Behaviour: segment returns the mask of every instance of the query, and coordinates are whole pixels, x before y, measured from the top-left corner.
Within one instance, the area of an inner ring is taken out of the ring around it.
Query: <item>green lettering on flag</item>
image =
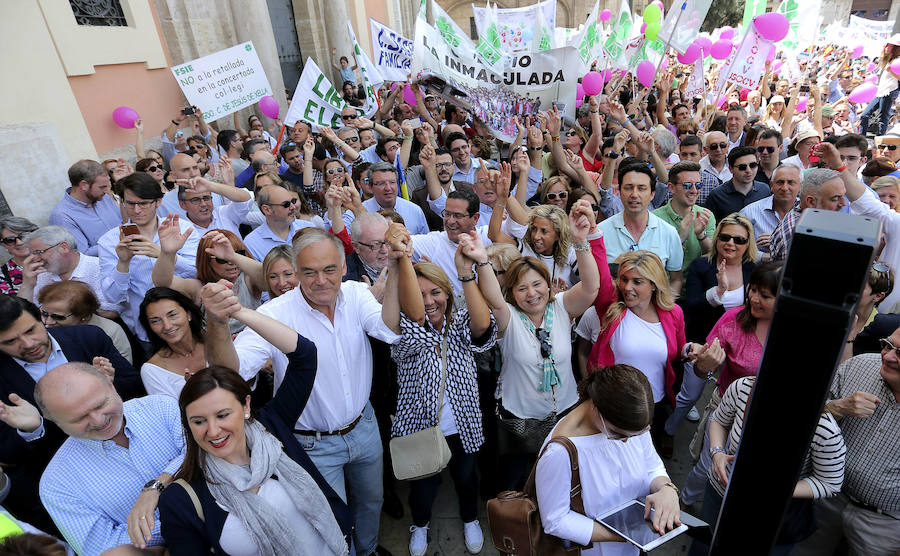
[[[486,61],[491,65],[495,64],[502,58],[500,37],[495,24],[491,24],[479,40],[476,46],[477,53]]]
[[[445,20],[445,19],[442,15],[436,19],[435,24],[443,39],[449,44],[454,47],[459,47],[460,43],[460,39],[455,30],[452,24]]]

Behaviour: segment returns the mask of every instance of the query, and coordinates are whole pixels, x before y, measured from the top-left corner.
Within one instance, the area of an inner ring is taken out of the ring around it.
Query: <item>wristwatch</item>
[[[143,492],[156,489],[160,493],[165,489],[165,485],[157,479],[152,479],[145,484],[142,489],[142,493]]]
[[[611,150],[605,155],[608,158],[613,159],[617,159],[620,155],[617,151]]]

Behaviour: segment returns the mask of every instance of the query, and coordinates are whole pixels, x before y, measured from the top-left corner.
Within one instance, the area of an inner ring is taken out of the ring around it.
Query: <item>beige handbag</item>
[[[440,428],[440,419],[446,380],[447,364],[447,336],[445,332],[441,345],[441,377],[440,392],[437,409],[437,422],[435,426],[404,436],[392,438],[389,443],[393,471],[395,476],[399,480],[413,480],[425,478],[439,473],[447,466],[451,457],[450,449]]]

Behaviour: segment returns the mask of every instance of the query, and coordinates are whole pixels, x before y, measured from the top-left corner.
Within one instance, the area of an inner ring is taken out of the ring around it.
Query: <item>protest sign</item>
[[[584,24],[583,28],[576,34],[575,34],[568,44],[578,50],[581,66],[579,73],[583,73],[588,70],[592,62],[599,58],[605,58],[602,52],[604,39],[603,27],[601,22],[598,20],[599,10],[599,0],[595,4]]]
[[[756,30],[754,26],[750,26],[747,31],[738,49],[734,51],[720,71],[719,83],[732,83],[741,88],[756,89],[758,86],[765,69],[765,59],[774,43],[762,37]],[[721,86],[717,87],[721,90]]]
[[[348,33],[353,47],[354,55],[362,76],[364,88],[366,92],[366,102],[362,109],[362,114],[368,117],[373,116],[378,109],[377,90],[385,81],[378,70],[360,47],[350,21],[348,19]]]
[[[624,59],[624,54],[626,46],[630,39],[633,23],[629,5],[627,0],[622,0],[620,9],[611,24],[611,31],[603,45],[603,49],[612,66],[622,68],[626,65]]]
[[[206,121],[216,120],[258,102],[261,97],[273,94],[252,42],[249,41],[204,57],[170,68],[183,93],[190,104],[200,109]]]
[[[318,126],[341,127],[341,111],[346,104],[341,96],[311,58],[307,58],[304,68],[287,113],[284,118],[285,125],[290,126],[301,120]]]
[[[509,53],[520,53],[538,49],[532,43],[541,38],[533,32],[534,24],[538,16],[542,17],[551,30],[554,28],[556,19],[556,0],[545,0],[529,6],[518,8],[494,8],[497,19],[499,39],[502,50]],[[479,36],[483,35],[487,30],[488,8],[476,7],[473,3],[472,7],[474,19]]]
[[[698,35],[701,26],[710,8],[712,0],[675,0],[665,17],[658,35],[658,40],[683,54]]]
[[[706,88],[704,76],[703,58],[698,58],[694,63],[694,68],[688,80],[684,94],[684,98],[689,100],[696,98],[706,98]]]
[[[390,81],[405,81],[410,73],[410,65],[412,58],[413,41],[403,36],[373,19],[370,17],[370,26],[373,48],[373,61],[384,79]]]

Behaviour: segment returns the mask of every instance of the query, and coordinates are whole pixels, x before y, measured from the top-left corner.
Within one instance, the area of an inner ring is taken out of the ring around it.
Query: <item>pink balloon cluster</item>
[[[135,121],[141,118],[139,114],[132,108],[125,106],[119,106],[113,112],[112,117],[114,122],[119,126],[125,129],[130,129],[134,128]]]

